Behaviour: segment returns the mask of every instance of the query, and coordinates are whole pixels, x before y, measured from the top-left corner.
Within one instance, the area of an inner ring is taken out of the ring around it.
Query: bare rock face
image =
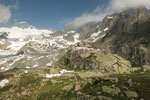
[[[109,29],[105,32],[106,36],[98,40],[94,43],[93,44],[94,47],[104,49],[105,53],[110,53],[117,54],[122,57],[132,62],[132,66],[137,66],[150,65],[150,11],[145,8],[140,8],[138,9],[132,9],[118,13],[111,15],[112,18],[111,19],[107,17],[105,18],[101,24],[101,30],[105,30],[103,29],[107,27]]]

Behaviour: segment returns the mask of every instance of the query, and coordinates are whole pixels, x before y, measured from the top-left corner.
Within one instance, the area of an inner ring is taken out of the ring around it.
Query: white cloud
[[[91,22],[96,22],[102,20],[108,13],[109,15],[109,11],[106,10],[102,12],[102,9],[98,7],[98,8],[93,11],[94,12],[89,13],[85,13],[81,16],[69,22],[68,25],[73,25],[74,27],[78,27],[84,24]]]
[[[68,21],[67,25],[70,25],[76,27],[82,26],[84,24],[91,22],[97,22],[102,20],[105,16],[113,13],[119,11],[126,10],[130,8],[136,8],[140,6],[144,6],[148,9],[150,9],[150,0],[109,0],[107,7],[103,8],[99,8],[99,7],[94,10],[94,11],[89,13],[85,13],[79,17],[74,19],[70,21]]]
[[[15,3],[7,6],[0,4],[0,25],[3,25],[8,23],[12,15],[12,11],[13,9],[16,10],[18,9],[18,0],[13,0],[14,2]]]
[[[0,24],[6,24],[8,22],[11,17],[11,12],[10,7],[6,6],[0,4]]]
[[[131,8],[135,8],[140,6],[144,6],[148,9],[150,9],[150,0],[110,0],[109,7],[114,10],[125,10]]]

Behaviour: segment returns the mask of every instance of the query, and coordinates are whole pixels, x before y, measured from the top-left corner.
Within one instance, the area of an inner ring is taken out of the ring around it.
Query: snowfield
[[[56,77],[60,76],[65,73],[71,73],[75,71],[68,71],[64,69],[62,69],[59,74],[46,74],[45,77],[48,78]]]

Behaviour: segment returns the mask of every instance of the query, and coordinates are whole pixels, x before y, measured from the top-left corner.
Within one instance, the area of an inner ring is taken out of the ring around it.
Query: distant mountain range
[[[0,66],[2,70],[7,69],[17,67],[21,68],[29,66],[30,67],[42,67],[49,66],[55,62],[64,55],[68,47],[82,41],[85,41],[91,44],[94,48],[101,49],[108,53],[113,53],[117,54],[126,59],[131,61],[132,65],[136,66],[145,65],[145,64],[150,65],[150,22],[150,11],[145,8],[141,8],[137,9],[132,9],[118,13],[113,14],[105,17],[102,22],[94,23],[89,23],[78,28],[73,27],[69,26],[64,30],[60,31],[55,31],[51,29],[40,29],[30,25],[26,22],[22,22],[16,23],[9,27],[0,27]]]

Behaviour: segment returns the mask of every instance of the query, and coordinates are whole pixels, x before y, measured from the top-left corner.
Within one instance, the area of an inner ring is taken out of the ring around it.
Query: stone
[[[115,90],[119,92],[117,93],[121,93],[121,89],[119,87],[115,87]]]
[[[132,79],[129,79],[126,83],[127,85],[132,86],[134,85],[134,82],[133,84]]]
[[[136,97],[134,98],[138,97],[138,94],[134,91],[125,91],[126,96],[129,98]]]
[[[118,78],[109,78],[107,79],[111,81],[110,82],[114,83],[118,83]]]
[[[116,87],[116,84],[112,84],[111,87],[114,88]]]
[[[140,100],[144,100],[142,97]]]
[[[146,65],[145,65],[143,66],[142,67],[142,71],[145,72],[150,71],[150,66]]]
[[[99,95],[103,92],[97,92],[98,96]]]
[[[98,100],[111,100],[113,99],[103,96],[98,96]]]
[[[123,91],[127,91],[128,89],[129,88],[125,86],[121,86],[121,88]]]
[[[140,86],[142,84],[138,83],[136,84]]]
[[[80,85],[76,85],[75,87],[75,91],[77,91],[81,89],[81,86]]]
[[[118,91],[114,89],[107,86],[102,86],[102,89],[104,93],[107,93],[113,95],[118,95]]]

